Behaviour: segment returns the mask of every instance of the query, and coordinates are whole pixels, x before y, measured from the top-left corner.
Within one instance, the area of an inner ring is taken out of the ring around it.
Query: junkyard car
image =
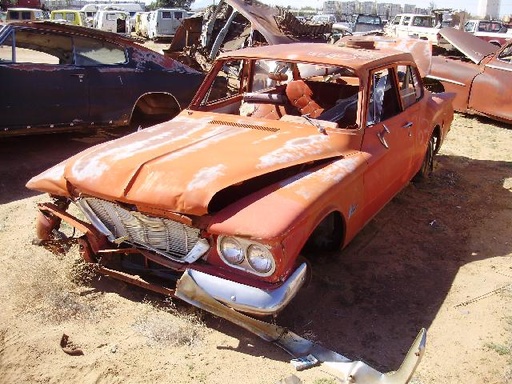
[[[101,271],[124,280],[153,289],[171,286],[178,279],[188,276],[211,297],[237,310],[256,315],[276,314],[292,299],[304,282],[309,267],[304,257],[313,259],[321,252],[335,251],[344,247],[373,216],[415,176],[424,177],[432,170],[433,159],[448,131],[453,117],[450,94],[433,95],[423,88],[420,73],[410,53],[389,49],[375,49],[366,41],[363,49],[355,42],[346,46],[301,43],[250,48],[222,54],[216,61],[189,107],[172,120],[84,151],[31,179],[28,188],[49,193],[54,201],[41,204],[37,227],[40,240],[52,239],[62,220],[84,233],[79,239],[84,259],[100,265]],[[77,206],[81,214],[71,214]]]
[[[427,77],[433,90],[452,92],[456,94],[453,104],[455,110],[463,113],[481,115],[500,121],[510,123],[512,122],[512,90],[509,85],[512,80],[512,40],[500,48],[473,35],[453,28],[442,28],[439,33],[465,56],[433,56],[430,73]]]
[[[189,103],[203,79],[204,75],[174,60],[117,35],[84,27],[47,22],[10,23],[0,30],[0,77],[2,81],[0,97],[0,135],[13,135],[47,131],[54,131],[92,126],[125,126],[136,120],[154,119],[160,122],[173,117]]]

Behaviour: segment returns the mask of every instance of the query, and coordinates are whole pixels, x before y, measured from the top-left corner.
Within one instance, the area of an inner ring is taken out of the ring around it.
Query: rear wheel
[[[436,147],[436,141],[437,139],[435,135],[432,135],[429,141],[427,146],[427,150],[420,169],[417,173],[414,178],[415,181],[418,181],[426,179],[430,177],[433,171],[435,151]]]

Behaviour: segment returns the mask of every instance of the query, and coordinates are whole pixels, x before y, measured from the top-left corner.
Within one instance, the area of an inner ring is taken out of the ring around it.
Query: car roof
[[[227,52],[220,55],[218,59],[224,59],[229,57],[240,58],[269,59],[287,61],[301,61],[329,65],[350,67],[356,72],[368,70],[368,68],[400,61],[414,61],[411,54],[394,49],[388,48],[370,49],[356,48],[323,43],[292,43],[290,44],[280,44],[251,48],[247,48],[235,51]]]

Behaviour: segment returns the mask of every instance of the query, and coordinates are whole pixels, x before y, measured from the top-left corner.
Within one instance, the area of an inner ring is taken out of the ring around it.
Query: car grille
[[[170,257],[172,259],[180,259],[185,257],[199,240],[199,230],[178,222],[163,218],[150,217],[138,212],[128,210],[114,203],[96,198],[84,198],[78,202],[85,214],[99,231],[106,232],[98,224],[98,220],[111,233],[105,233],[109,238],[109,240],[117,243],[125,241],[132,244],[139,245]]]

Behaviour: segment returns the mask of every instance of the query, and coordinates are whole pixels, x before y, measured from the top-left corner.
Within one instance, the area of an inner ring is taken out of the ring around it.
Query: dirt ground
[[[434,176],[425,183],[411,183],[360,233],[348,247],[333,258],[315,261],[312,281],[275,320],[278,324],[352,359],[364,361],[383,372],[397,369],[418,331],[423,327],[428,329],[426,354],[411,382],[415,384],[480,383],[512,383],[512,193],[512,128],[489,121],[457,115],[446,142],[437,158]],[[259,383],[278,383],[295,376],[295,382],[322,384],[341,383],[334,371],[323,365],[297,373],[285,352],[228,322],[194,309],[189,306],[104,277],[98,278],[79,262],[75,245],[65,254],[56,254],[32,243],[37,204],[47,197],[25,189],[24,185],[29,178],[84,148],[117,136],[103,132],[14,138],[0,140],[0,351],[0,383]],[[74,348],[75,354],[66,354],[60,345],[64,334],[69,337],[65,347]]]

